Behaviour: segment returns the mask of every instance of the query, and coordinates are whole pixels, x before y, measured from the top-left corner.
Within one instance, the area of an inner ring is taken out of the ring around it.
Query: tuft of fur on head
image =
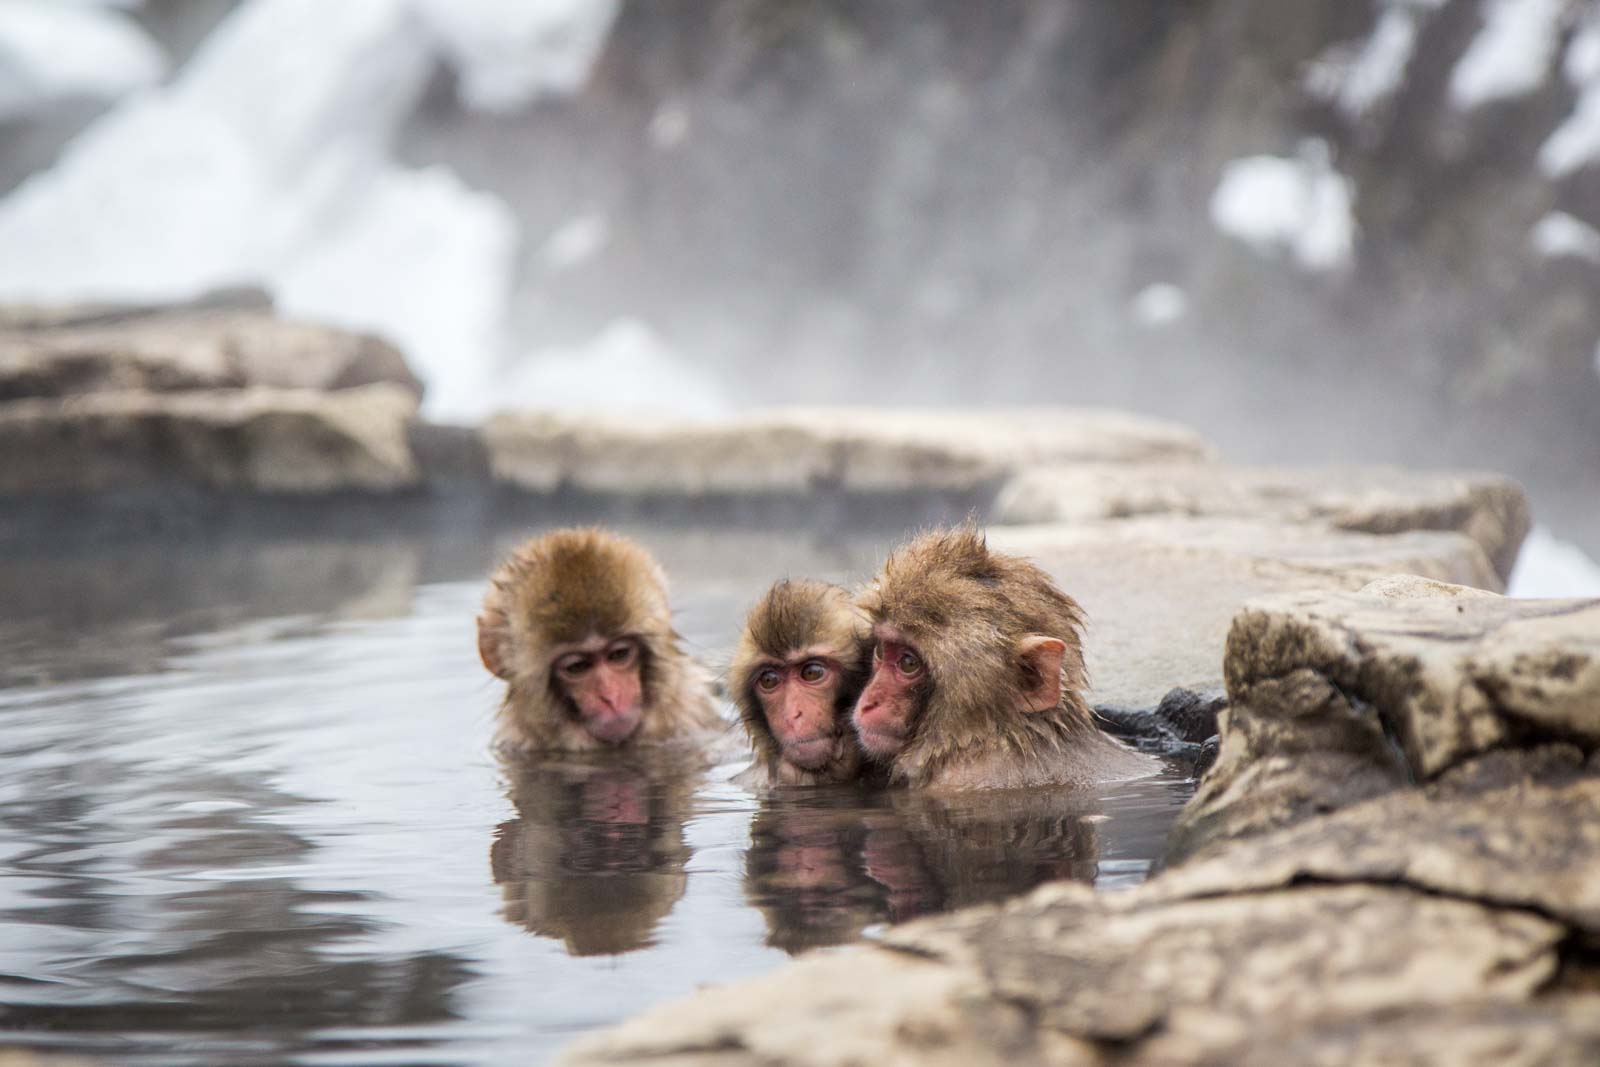
[[[479,619],[480,647],[487,666],[509,684],[501,710],[498,743],[510,748],[567,750],[603,747],[578,724],[576,711],[555,680],[552,670],[555,649],[595,636],[636,638],[642,646],[643,720],[628,745],[658,741],[686,732],[715,729],[722,725],[710,698],[708,675],[685,655],[671,623],[665,574],[648,552],[631,540],[599,528],[569,528],[531,539],[515,550],[493,574]]]
[[[835,717],[847,729],[851,709],[870,668],[870,626],[845,589],[825,582],[787,579],[775,583],[750,611],[728,673],[728,691],[759,761],[773,767],[782,756],[755,690],[755,675],[761,666],[771,661],[782,662],[813,648],[825,648],[844,674]],[[801,777],[811,774],[794,768]]]
[[[890,766],[895,781],[926,782],[951,764],[983,760],[1048,761],[1086,735],[1097,735],[1083,692],[1087,683],[1080,640],[1085,617],[1077,602],[1059,589],[1042,569],[1025,559],[991,551],[980,529],[972,523],[922,534],[890,554],[881,575],[864,589],[857,601],[875,626],[887,626],[905,637],[922,655],[932,690],[909,743]],[[1055,638],[1067,645],[1061,673],[1062,697],[1054,708],[1036,713],[1021,712],[1023,665],[1016,652],[1018,641],[1033,633]]]

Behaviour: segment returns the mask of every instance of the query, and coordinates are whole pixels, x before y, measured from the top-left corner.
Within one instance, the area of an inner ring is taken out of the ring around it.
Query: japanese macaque
[[[1015,788],[1125,779],[1155,772],[1155,761],[1125,748],[1099,731],[1082,693],[1086,680],[1079,633],[1084,621],[1080,607],[1031,562],[990,551],[981,532],[970,526],[925,534],[894,551],[881,574],[857,599],[873,626],[873,670],[851,717],[868,759],[887,765],[890,783],[941,789]]]
[[[685,894],[690,850],[684,830],[704,765],[685,751],[628,754],[563,755],[541,761],[508,761],[506,772],[517,817],[498,826],[490,852],[491,871],[503,894],[503,917],[535,934],[562,941],[571,954],[578,956],[624,953],[652,945],[656,928]]]
[[[729,690],[754,749],[754,763],[740,780],[749,785],[790,784],[804,785],[854,780],[860,772],[861,753],[848,720],[866,677],[870,647],[870,627],[845,590],[823,582],[783,580],[775,584],[749,613],[729,674]]]
[[[485,667],[509,684],[499,715],[498,745],[507,749],[576,751],[652,743],[709,734],[725,727],[712,702],[709,676],[683,653],[671,624],[664,573],[647,552],[632,541],[601,529],[562,529],[534,539],[519,547],[494,574],[478,622],[478,648]]]

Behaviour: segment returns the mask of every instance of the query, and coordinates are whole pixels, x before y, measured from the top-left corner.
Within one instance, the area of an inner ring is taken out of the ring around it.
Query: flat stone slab
[[[1135,468],[1083,465],[1031,467],[1009,481],[996,500],[994,522],[1030,524],[1141,517],[1239,517],[1378,534],[1423,530],[1456,531],[1468,535],[1483,548],[1502,580],[1507,579],[1531,520],[1523,489],[1504,476],[1469,472],[1420,472],[1385,466],[1245,467],[1217,464],[1149,464]]]
[[[0,314],[0,402],[130,390],[165,392],[259,387],[334,390],[388,382],[421,398],[423,388],[397,348],[373,335],[281,318],[266,308],[215,308],[200,304],[161,309],[84,309],[76,319],[63,310],[56,319]]]
[[[866,493],[917,490],[992,490],[1022,466],[1033,463],[1195,461],[1212,457],[1211,448],[1189,428],[1160,420],[1107,411],[1050,408],[978,410],[896,409],[776,409],[708,423],[665,416],[600,416],[545,413],[504,413],[491,418],[481,432],[495,480],[535,493],[567,488],[598,492],[653,495],[790,494],[829,489]]]
[[[1094,703],[1137,709],[1154,707],[1173,686],[1205,691],[1223,687],[1223,649],[1234,617],[1249,600],[1274,592],[1358,589],[1376,578],[1398,572],[1499,589],[1499,580],[1478,545],[1460,533],[1417,531],[1386,536],[1248,520],[1167,518],[990,528],[987,535],[993,547],[1034,558],[1088,613],[1085,650]]]
[[[0,493],[67,493],[187,485],[270,493],[385,492],[418,486],[421,479],[406,436],[417,407],[415,394],[401,386],[380,384],[332,392],[267,388],[179,393],[92,392],[64,399],[36,399],[0,404]]]

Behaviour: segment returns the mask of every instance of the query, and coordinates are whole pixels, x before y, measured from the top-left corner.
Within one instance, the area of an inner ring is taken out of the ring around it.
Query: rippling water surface
[[[840,788],[756,798],[726,781],[732,766],[708,771],[643,757],[506,764],[486,749],[498,690],[476,661],[472,623],[486,567],[515,537],[505,530],[354,537],[203,535],[146,547],[9,553],[0,574],[0,1042],[79,1052],[116,1064],[520,1064],[544,1059],[573,1035],[709,983],[764,972],[805,948],[851,941],[877,925],[1009,895],[1062,876],[1114,887],[1141,880],[1189,786],[1178,773],[1097,793],[998,794],[954,801]],[[726,652],[744,607],[779,574],[855,579],[869,572],[890,539],[623,526],[655,549],[672,574],[680,627],[694,650],[716,663]]]

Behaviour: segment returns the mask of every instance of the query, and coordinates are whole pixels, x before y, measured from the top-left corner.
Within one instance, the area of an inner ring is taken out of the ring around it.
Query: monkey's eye
[[[575,655],[564,658],[557,663],[556,671],[565,678],[576,679],[587,673],[594,665],[594,657],[587,655]]]
[[[817,684],[821,682],[827,677],[828,671],[825,664],[817,660],[812,660],[804,663],[800,668],[799,675],[802,680],[810,684]]]
[[[626,666],[632,662],[638,650],[632,641],[619,641],[608,647],[605,652],[605,659],[608,664],[619,667]]]
[[[781,681],[781,675],[778,670],[768,667],[759,672],[756,678],[756,685],[764,692],[772,692],[778,687]]]
[[[896,668],[902,674],[908,676],[914,676],[921,673],[923,665],[919,657],[913,652],[906,650],[901,652],[896,661]]]

